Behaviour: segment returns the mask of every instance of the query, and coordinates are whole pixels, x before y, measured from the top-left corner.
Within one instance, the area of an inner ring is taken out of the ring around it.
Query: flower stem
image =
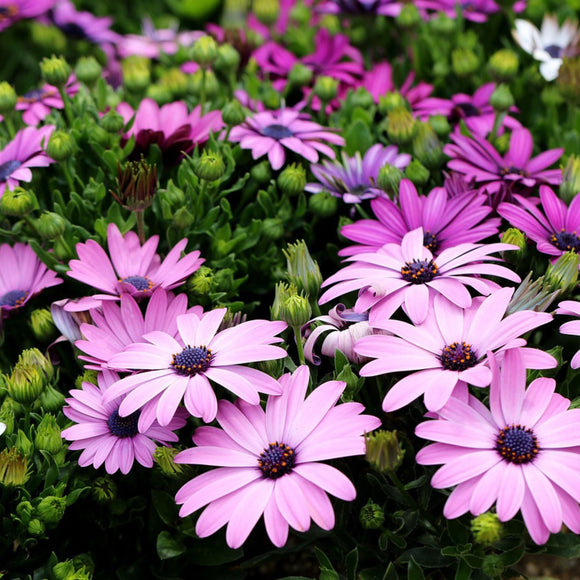
[[[293,329],[296,345],[297,347],[299,363],[302,365],[306,364],[303,347],[302,339],[300,329],[300,327],[293,327]]]
[[[146,241],[145,234],[144,211],[136,210],[135,212],[136,216],[138,235],[141,245],[144,245]]]

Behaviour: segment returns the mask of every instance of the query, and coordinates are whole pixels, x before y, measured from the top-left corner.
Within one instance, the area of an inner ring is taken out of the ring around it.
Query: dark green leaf
[[[424,574],[421,568],[412,557],[408,563],[407,572],[407,576],[408,580],[424,580],[425,578]]]
[[[160,559],[163,560],[174,558],[184,553],[186,549],[182,542],[175,538],[167,531],[161,531],[157,538],[157,552]]]

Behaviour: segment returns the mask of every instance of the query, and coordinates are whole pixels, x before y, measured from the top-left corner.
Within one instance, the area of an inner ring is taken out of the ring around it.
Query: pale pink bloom
[[[356,497],[355,487],[343,473],[322,461],[366,453],[364,435],[380,426],[380,420],[372,416],[361,414],[365,408],[359,403],[352,402],[335,405],[347,385],[341,381],[330,381],[320,385],[306,397],[309,380],[309,367],[301,366],[292,374],[285,374],[279,380],[281,394],[269,397],[265,409],[239,401],[235,404],[220,400],[217,420],[222,429],[206,426],[197,429],[192,440],[198,446],[178,453],[175,462],[219,467],[202,474],[185,484],[176,494],[176,502],[181,505],[180,516],[184,517],[207,505],[196,523],[196,533],[201,537],[209,536],[227,524],[226,541],[232,549],[243,544],[262,515],[269,538],[279,548],[287,542],[289,527],[301,532],[308,531],[312,519],[322,529],[331,530],[335,523],[334,511],[327,493],[349,502]]]
[[[568,300],[559,303],[556,313],[557,314],[574,316],[577,319],[564,323],[559,329],[562,334],[580,336],[580,302],[573,300]],[[571,368],[576,369],[580,367],[580,349],[575,354],[570,362]]]

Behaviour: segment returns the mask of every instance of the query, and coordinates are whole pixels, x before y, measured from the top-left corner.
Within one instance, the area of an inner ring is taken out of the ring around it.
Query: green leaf
[[[317,547],[315,547],[314,550],[320,564],[320,572],[319,580],[340,580],[340,576],[338,574],[335,570],[331,562],[324,552]]]
[[[178,507],[173,497],[165,491],[153,489],[151,493],[153,506],[162,521],[167,525],[174,525],[179,520],[178,515]]]
[[[393,563],[391,562],[390,562],[387,568],[383,577],[383,580],[399,580],[399,577],[395,567]]]
[[[347,580],[356,580],[356,575],[359,559],[358,549],[355,548],[349,552],[346,556],[346,566],[347,570],[346,575]]]
[[[182,542],[176,539],[167,531],[161,531],[157,538],[157,552],[160,559],[163,560],[174,558],[184,553],[186,549]]]
[[[361,120],[357,119],[347,129],[344,136],[346,144],[345,145],[345,150],[348,155],[353,156],[357,151],[363,154],[373,145],[374,141],[368,126]]]
[[[425,578],[424,574],[421,568],[412,557],[408,563],[407,574],[408,580],[424,580]]]

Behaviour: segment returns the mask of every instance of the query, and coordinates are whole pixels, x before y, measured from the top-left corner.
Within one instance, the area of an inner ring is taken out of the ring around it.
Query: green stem
[[[66,119],[69,127],[72,127],[74,119],[73,113],[71,109],[71,100],[64,87],[59,87],[59,93],[63,101],[65,114]]]
[[[138,234],[141,245],[144,245],[146,240],[145,235],[144,211],[140,210],[135,210],[137,224]]]
[[[488,141],[492,144],[495,139],[498,131],[501,126],[501,125],[506,114],[506,112],[502,112],[500,113],[496,113],[495,118],[494,124],[491,132],[488,138]]]
[[[296,344],[298,353],[298,358],[301,365],[306,364],[303,347],[302,339],[300,329],[300,327],[293,327],[293,330]]]
[[[71,194],[75,189],[74,184],[74,180],[71,173],[69,165],[67,160],[60,164],[62,168],[69,188]]]
[[[205,102],[206,84],[206,69],[202,67],[202,78],[200,96],[200,104],[201,112],[203,115],[203,110]]]

